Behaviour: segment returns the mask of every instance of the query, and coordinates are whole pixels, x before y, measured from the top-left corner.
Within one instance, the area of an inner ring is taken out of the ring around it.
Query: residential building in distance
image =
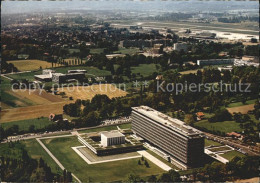
[[[105,147],[113,145],[124,144],[125,142],[125,135],[124,135],[118,131],[112,131],[108,132],[102,132],[101,135],[101,144],[104,148]]]
[[[140,106],[138,107],[133,107],[131,115],[132,121],[132,129],[135,134],[140,137],[157,147],[161,150],[167,153],[170,157],[171,162],[180,168],[185,169],[193,167],[197,167],[203,164],[204,156],[204,134],[200,131],[192,127],[187,125],[182,121],[170,117],[164,114],[149,107],[145,106]]]
[[[229,59],[213,59],[201,60],[197,60],[197,65],[201,66],[208,65],[217,65],[228,64],[232,64],[233,66],[235,59],[233,58]]]

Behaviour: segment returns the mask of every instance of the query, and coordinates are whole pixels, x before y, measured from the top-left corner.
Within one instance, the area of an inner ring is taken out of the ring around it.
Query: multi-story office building
[[[171,161],[180,168],[186,169],[190,167],[196,167],[201,165],[203,161],[204,155],[204,136],[202,132],[192,127],[187,125],[183,122],[177,119],[172,118],[147,106],[141,106],[139,107],[133,107],[131,116],[132,118],[132,129],[134,133],[155,146],[167,153],[171,157]]]

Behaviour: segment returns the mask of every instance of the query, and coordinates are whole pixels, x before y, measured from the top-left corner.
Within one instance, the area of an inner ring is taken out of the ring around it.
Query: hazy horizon
[[[188,1],[163,1],[159,0],[149,1],[117,1],[113,0],[87,1],[83,1],[76,0],[72,1],[2,1],[2,14],[28,13],[43,12],[71,11],[76,10],[127,10],[134,11],[132,10],[143,11],[154,11],[161,12],[159,11],[186,12],[200,12],[198,11],[207,12],[220,12],[241,10],[252,10],[258,12],[259,5],[257,1],[200,1],[196,0]]]

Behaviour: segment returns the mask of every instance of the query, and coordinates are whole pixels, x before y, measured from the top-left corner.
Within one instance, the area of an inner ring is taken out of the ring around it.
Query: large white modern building
[[[115,145],[122,144],[126,143],[125,142],[125,135],[124,135],[118,131],[112,131],[108,132],[102,132],[101,135],[101,145],[104,147]]]
[[[147,106],[141,106],[139,107],[133,107],[131,116],[132,120],[132,129],[135,134],[140,137],[167,153],[171,157],[171,161],[177,166],[182,169],[186,169],[190,167],[196,167],[202,165],[204,158],[204,134],[200,131],[190,126],[179,120],[168,116]]]
[[[205,60],[197,60],[197,65],[201,66],[208,65],[218,65],[229,64],[233,65],[235,61],[235,59],[209,59]]]

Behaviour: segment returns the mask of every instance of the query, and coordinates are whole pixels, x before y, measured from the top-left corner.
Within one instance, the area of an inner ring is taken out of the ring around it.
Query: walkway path
[[[172,169],[170,166],[166,165],[166,164],[155,157],[151,155],[151,154],[144,150],[140,151],[137,151],[137,152],[146,158],[151,161],[156,165],[163,169],[163,170],[168,171]]]
[[[36,138],[37,141],[49,155],[61,169],[64,170],[65,168],[59,161],[49,150],[40,140],[39,138]],[[72,176],[80,183],[82,182],[72,173]]]

